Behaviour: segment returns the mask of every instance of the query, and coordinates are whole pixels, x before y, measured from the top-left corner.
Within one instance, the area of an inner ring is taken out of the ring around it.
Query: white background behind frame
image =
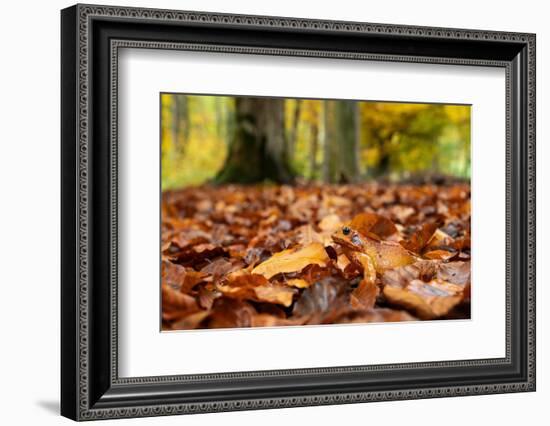
[[[119,167],[119,376],[124,377],[356,365],[503,357],[505,353],[505,185],[505,74],[502,68],[339,60],[329,59],[122,48],[119,52]],[[159,333],[159,143],[159,96],[161,92],[234,94],[247,95],[472,104],[472,320],[403,323],[183,331]]]

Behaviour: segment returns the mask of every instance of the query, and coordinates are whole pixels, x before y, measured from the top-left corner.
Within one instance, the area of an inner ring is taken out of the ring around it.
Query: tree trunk
[[[293,179],[293,175],[289,166],[284,123],[284,100],[280,99],[252,98],[236,98],[236,121],[225,164],[215,180],[218,183],[254,183],[269,180],[280,183],[290,183]]]
[[[368,172],[368,176],[374,179],[387,178],[390,173],[391,159],[391,155],[389,146],[392,140],[396,135],[396,133],[393,133],[384,140],[378,142],[378,147],[379,157],[376,166],[371,167]]]
[[[173,163],[178,160],[180,153],[179,147],[180,125],[179,96],[175,95],[172,95],[171,116],[172,114],[171,131],[171,136],[172,146],[170,158],[171,162]]]
[[[335,106],[335,101],[325,101],[323,105],[323,146],[324,150],[323,175],[323,180],[326,182],[333,182],[337,173],[336,169],[338,161],[337,139],[334,116]]]
[[[293,113],[293,118],[292,125],[289,136],[288,145],[288,154],[291,159],[296,148],[299,120],[300,120],[301,106],[301,99],[295,100],[295,105]]]
[[[357,123],[358,118],[357,109],[357,103],[352,101],[325,101],[324,124],[325,129],[324,134],[325,143],[324,176],[325,181],[331,183],[354,182],[357,178],[359,174],[358,153],[359,127]]]
[[[178,134],[180,134],[178,147],[178,151],[181,157],[184,155],[187,142],[189,139],[190,130],[189,109],[188,100],[187,96],[176,95],[176,100],[178,112],[179,116],[177,117],[178,123]]]
[[[310,128],[310,144],[309,148],[310,162],[310,176],[309,176],[311,180],[315,179],[317,170],[317,157],[318,145],[319,133],[317,124],[312,124]]]

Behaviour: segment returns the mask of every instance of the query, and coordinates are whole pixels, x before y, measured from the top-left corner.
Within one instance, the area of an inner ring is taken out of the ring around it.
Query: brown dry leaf
[[[262,313],[263,314],[258,314],[252,317],[252,327],[269,327],[288,326],[303,325],[303,319],[291,319],[281,318],[273,315]]]
[[[401,244],[408,250],[419,254],[422,250],[428,243],[433,236],[437,229],[437,223],[426,223],[416,232],[414,233],[408,241],[402,241]]]
[[[390,210],[392,217],[399,223],[405,225],[409,220],[415,213],[415,209],[410,206],[400,205],[393,205]]]
[[[335,214],[331,214],[326,216],[320,221],[318,225],[321,230],[327,232],[331,233],[335,232],[338,228],[342,226],[342,222],[339,216]]]
[[[194,329],[201,328],[200,325],[203,320],[209,316],[210,312],[208,310],[198,311],[199,312],[192,313],[172,323],[172,328],[175,330],[179,330],[183,329],[190,330]]]
[[[215,277],[220,277],[235,271],[243,268],[244,266],[243,262],[237,261],[232,262],[226,258],[220,257],[209,263],[201,269],[200,273],[211,275]]]
[[[356,230],[364,235],[374,234],[380,239],[384,239],[396,233],[397,229],[392,221],[386,217],[374,213],[366,212],[357,215],[353,218],[349,226],[351,228]]]
[[[448,247],[452,247],[454,243],[454,239],[440,229],[437,229],[434,233],[432,237],[426,245],[426,252],[430,249],[436,249]]]
[[[205,320],[206,324],[206,328],[232,328],[249,327],[253,326],[254,318],[257,314],[256,310],[248,302],[240,300],[223,297],[216,300],[213,305],[210,314]]]
[[[180,288],[184,279],[186,272],[186,268],[180,265],[174,264],[169,261],[163,261],[161,265],[161,275],[163,283],[173,288]]]
[[[322,244],[318,243],[313,243],[299,250],[292,249],[284,250],[275,254],[270,258],[253,269],[251,273],[262,275],[268,279],[280,273],[287,273],[300,271],[307,266],[312,264],[316,264],[320,266],[326,266],[329,261],[329,258]]]
[[[245,261],[247,265],[253,267],[259,263],[269,258],[271,253],[263,247],[252,247],[247,250],[243,260]]]
[[[299,288],[306,288],[310,286],[311,284],[307,281],[303,279],[297,278],[291,278],[293,279],[288,279],[286,282],[286,284],[292,287]]]
[[[310,284],[310,285],[322,280],[325,278],[332,276],[335,277],[342,277],[341,271],[336,268],[331,264],[326,267],[323,267],[316,264],[312,264],[303,269],[300,273],[296,274],[296,276],[304,280]]]
[[[342,272],[345,271],[346,267],[351,263],[349,259],[346,255],[347,254],[341,254],[339,255],[338,255],[336,264],[337,266]]]
[[[457,254],[455,251],[451,251],[438,249],[439,250],[434,250],[428,251],[423,254],[423,257],[427,259],[438,260],[447,260],[452,258]]]
[[[282,285],[274,284],[269,285],[256,287],[254,290],[257,298],[259,301],[273,303],[282,305],[286,307],[290,307],[292,303],[295,292],[294,290],[288,287]]]
[[[352,204],[350,200],[344,197],[338,195],[326,194],[323,198],[322,203],[322,207],[327,210],[330,210],[334,208],[343,208],[348,207]]]
[[[332,243],[332,239],[331,238],[332,232],[327,231],[317,232],[314,230],[313,226],[309,225],[305,225],[297,229],[297,241],[298,245],[303,247],[308,246],[313,243],[322,243],[325,247]]]
[[[259,286],[268,285],[269,281],[263,276],[256,274],[243,273],[243,271],[237,271],[230,275],[228,280],[216,284],[216,289],[224,295],[224,296],[235,299],[241,299],[256,300],[256,294],[254,288]]]
[[[388,302],[413,311],[422,319],[432,319],[446,315],[457,305],[468,299],[468,288],[470,281],[470,262],[458,262],[442,263],[438,261],[423,260],[410,265],[385,272],[382,276],[383,293]]]
[[[456,238],[453,244],[453,248],[461,251],[465,250],[469,251],[471,247],[471,241],[469,235],[467,235],[463,237]]]
[[[377,323],[392,322],[415,321],[419,319],[413,316],[405,310],[398,310],[386,308],[373,308],[373,309],[353,311],[347,313],[338,318],[338,323]]]
[[[164,241],[161,246],[161,253],[163,253],[169,249],[171,245],[171,241],[168,239],[165,240],[165,238],[163,235],[163,241]]]
[[[257,274],[243,274],[235,275],[235,273],[227,283],[217,285],[217,289],[224,295],[231,298],[239,299],[243,299],[280,304],[288,308],[291,305],[295,290],[287,286],[277,283],[270,283],[264,276]]]
[[[353,308],[358,309],[364,308],[365,309],[369,309],[374,307],[379,290],[375,282],[363,278],[356,289],[354,289],[350,296],[350,303]]]
[[[298,232],[299,232],[298,243],[303,246],[309,245],[313,243],[319,243],[323,242],[322,235],[314,230],[313,226],[308,224],[301,227]]]
[[[388,303],[403,307],[416,313],[417,316],[423,319],[433,319],[441,317],[447,314],[463,300],[463,287],[448,283],[438,279],[433,280],[428,283],[415,279],[409,283],[406,287],[401,287],[389,285],[384,286],[383,293]]]
[[[190,249],[182,252],[180,252],[173,256],[175,262],[184,265],[198,264],[202,262],[222,256],[226,254],[225,248],[208,243],[205,243],[194,246]]]
[[[190,268],[183,267],[165,260],[162,264],[162,274],[163,282],[173,288],[177,288],[183,293],[187,293],[199,283],[204,281],[207,275],[201,272],[198,272]]]
[[[190,247],[200,244],[208,243],[210,239],[210,235],[206,232],[199,229],[187,229],[177,233],[172,239],[171,242],[177,246],[182,250],[184,250]]]
[[[194,297],[180,292],[167,285],[163,284],[161,288],[162,290],[162,316],[163,320],[172,320],[181,318],[191,313],[193,313],[199,310],[198,306]]]
[[[307,317],[306,323],[315,324],[323,323],[326,317],[349,306],[348,302],[349,298],[349,288],[345,280],[336,278],[332,276],[328,276],[318,281],[303,291],[302,295],[294,305],[293,312],[293,317]]]
[[[216,299],[220,297],[222,293],[215,289],[208,288],[205,286],[201,286],[198,291],[198,295],[197,297],[199,305],[204,309],[211,309],[212,305]]]
[[[471,270],[470,262],[455,261],[457,262],[443,263],[438,266],[437,275],[439,279],[458,285],[465,286],[470,284]]]

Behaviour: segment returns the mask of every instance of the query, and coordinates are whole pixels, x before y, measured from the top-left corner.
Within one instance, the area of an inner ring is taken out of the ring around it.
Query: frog
[[[362,234],[348,225],[345,225],[334,233],[331,237],[333,242],[340,246],[342,250],[350,260],[356,260],[363,264],[364,262],[360,260],[365,254],[369,257],[377,273],[382,274],[387,270],[411,264],[417,261],[415,255],[396,242],[384,241],[375,238],[375,236],[370,236]]]

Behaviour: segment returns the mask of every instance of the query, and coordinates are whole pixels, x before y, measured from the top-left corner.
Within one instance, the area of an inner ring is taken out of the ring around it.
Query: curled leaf
[[[402,241],[401,244],[408,250],[419,254],[422,250],[428,243],[433,236],[437,229],[437,223],[426,223],[406,241]]]
[[[194,297],[180,292],[167,285],[163,284],[161,288],[162,290],[162,314],[163,320],[172,320],[180,318],[199,310],[198,306]]]
[[[405,287],[399,287],[390,285],[384,286],[383,293],[388,302],[410,310],[416,313],[421,319],[434,319],[446,315],[463,300],[462,287],[439,280],[433,280],[428,283],[418,280],[413,280]]]
[[[424,258],[436,260],[447,260],[452,258],[457,254],[455,250],[449,249],[451,250],[445,250],[439,249],[437,250],[432,250],[424,253],[423,256]]]
[[[437,229],[431,238],[428,242],[426,246],[426,250],[431,249],[437,249],[443,247],[452,247],[454,243],[454,239],[440,229]]]
[[[337,310],[347,305],[348,293],[348,288],[347,283],[342,279],[337,279],[331,276],[329,276],[317,282],[305,290],[300,298],[295,304],[293,310],[293,315],[297,317],[308,317],[308,323],[321,323],[325,317],[332,311]]]
[[[448,264],[436,263],[432,261],[421,261],[416,263],[384,273],[382,277],[383,293],[388,302],[413,311],[422,319],[434,319],[448,314],[451,310],[468,297],[467,293],[469,284],[470,271],[469,262],[452,262]]]

